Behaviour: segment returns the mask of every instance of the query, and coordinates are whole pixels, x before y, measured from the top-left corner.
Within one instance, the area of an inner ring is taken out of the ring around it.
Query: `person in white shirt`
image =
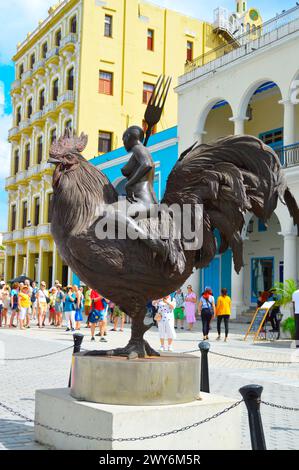
[[[295,328],[295,338],[296,348],[299,348],[299,289],[293,293],[292,299],[294,308]]]
[[[167,351],[172,352],[173,350],[172,344],[174,339],[176,338],[176,334],[174,326],[174,310],[176,306],[176,301],[171,299],[170,295],[156,302],[155,302],[158,309],[158,313],[156,317],[158,324],[160,339],[161,346],[159,351]],[[165,342],[166,338],[168,342],[168,349],[166,349]]]

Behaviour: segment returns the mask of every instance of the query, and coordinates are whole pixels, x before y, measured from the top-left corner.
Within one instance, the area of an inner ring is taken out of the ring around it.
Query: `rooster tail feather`
[[[294,225],[297,225],[298,233],[299,236],[299,208],[297,203],[294,197],[290,191],[288,187],[285,191],[284,195],[284,199],[287,206],[290,214],[293,219],[294,223]]]

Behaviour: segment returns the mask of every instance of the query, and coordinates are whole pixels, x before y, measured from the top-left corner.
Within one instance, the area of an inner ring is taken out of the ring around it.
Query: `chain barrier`
[[[268,361],[253,359],[251,359],[239,357],[228,355],[223,354],[210,351],[209,353],[213,355],[218,356],[224,357],[232,359],[244,361],[256,363],[274,364],[287,365],[291,365],[295,363],[293,362],[273,361]]]
[[[273,408],[281,409],[289,411],[299,411],[299,408],[286,407],[286,406],[274,404],[269,402],[261,401],[261,403],[267,406],[269,406]]]
[[[3,358],[2,360],[9,362],[10,361],[22,361],[38,359],[47,357],[62,353],[66,351],[74,348],[73,344],[72,346],[70,346],[61,350],[45,354],[37,356],[20,358]]]
[[[86,436],[76,433],[65,431],[46,425],[40,423],[32,419],[25,416],[21,413],[16,411],[4,404],[0,402],[0,407],[14,416],[18,417],[24,420],[29,423],[33,423],[35,426],[39,426],[50,431],[51,431],[65,435],[69,437],[74,437],[82,439],[98,441],[115,442],[131,442],[142,441],[164,437],[184,432],[197,427],[201,425],[209,422],[230,411],[245,401],[242,399],[229,407],[217,413],[212,416],[188,426],[177,429],[171,431],[145,436],[130,438],[112,438],[98,437]]]

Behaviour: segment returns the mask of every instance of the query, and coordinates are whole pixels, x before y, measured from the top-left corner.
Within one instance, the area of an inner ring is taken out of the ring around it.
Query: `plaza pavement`
[[[209,353],[210,379],[211,393],[240,400],[239,388],[250,383],[260,384],[265,388],[261,399],[280,405],[299,408],[299,362],[286,365],[263,364],[217,356]],[[34,417],[35,389],[62,388],[67,386],[72,353],[71,349],[56,355],[34,360],[0,362],[1,385],[0,390],[0,401],[30,418]],[[35,356],[61,350],[73,344],[72,335],[63,330],[47,327],[41,330],[33,327],[29,330],[23,331],[0,328],[0,345],[4,346],[6,358],[19,358]],[[231,331],[228,343],[216,341],[216,326],[214,321],[210,336],[211,352],[257,360],[289,362],[293,351],[290,347],[290,341],[284,340],[274,343],[264,342],[253,345],[251,337],[244,343],[244,333],[248,325],[231,323]],[[299,448],[299,412],[281,410],[262,405],[261,410],[267,446],[268,449],[278,449],[293,450]],[[0,449],[29,449],[42,450],[47,448],[34,442],[32,425],[12,415],[0,408]],[[83,344],[84,349],[112,348],[126,344],[130,335],[129,326],[125,326],[125,332],[108,332],[108,344],[91,343],[89,329],[81,329],[85,336]],[[202,337],[199,322],[193,332],[179,330],[175,344],[175,352],[182,352],[196,349],[199,341]],[[242,449],[251,449],[246,406],[241,403],[242,411]],[[159,348],[159,339],[157,329],[153,328],[147,334],[147,338],[153,347]],[[204,432],[204,424],[198,428],[198,432]],[[183,426],[194,423],[182,423]],[[213,422],[217,427],[217,420]]]

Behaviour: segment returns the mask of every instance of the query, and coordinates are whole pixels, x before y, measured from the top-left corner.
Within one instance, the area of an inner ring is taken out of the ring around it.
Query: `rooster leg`
[[[138,312],[138,314],[134,311],[134,316],[132,316],[132,331],[131,338],[128,344],[123,348],[118,348],[113,350],[107,351],[91,351],[85,354],[87,356],[111,356],[127,357],[130,359],[150,357],[157,357],[161,355],[151,347],[148,342],[144,340],[144,335],[154,324],[148,325],[144,325],[144,308]]]

